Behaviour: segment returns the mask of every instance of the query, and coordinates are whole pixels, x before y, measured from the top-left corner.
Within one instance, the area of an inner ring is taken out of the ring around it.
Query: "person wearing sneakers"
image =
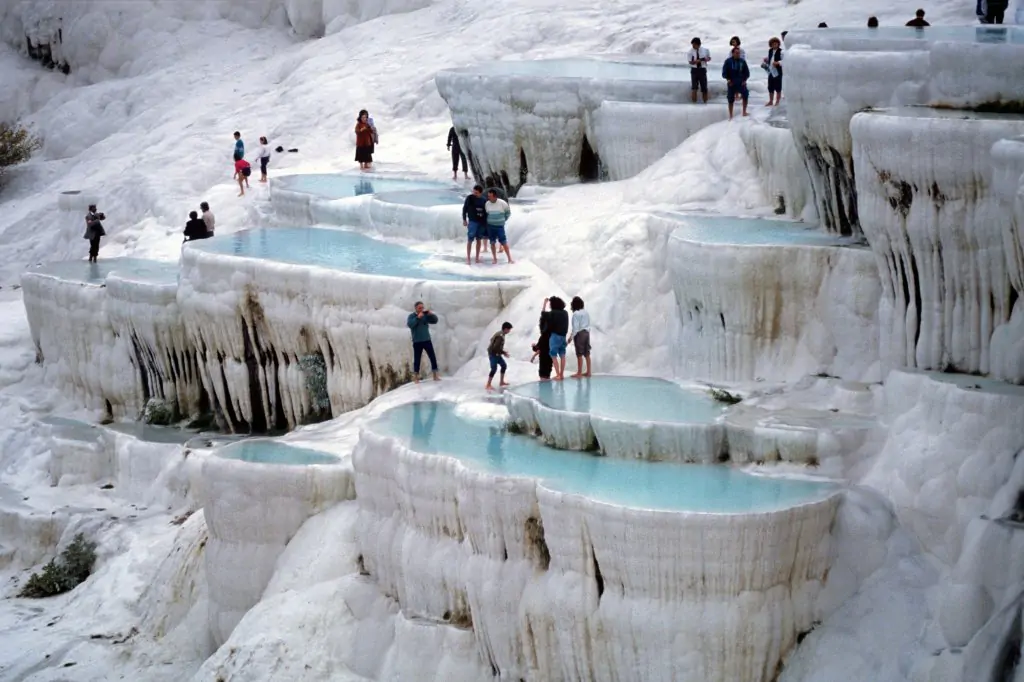
[[[701,41],[699,37],[694,37],[691,42],[692,47],[689,52],[688,56],[690,67],[691,89],[691,101],[697,103],[697,93],[699,88],[701,93],[703,102],[706,104],[708,100],[707,66],[710,60],[710,54],[708,49],[701,46]]]

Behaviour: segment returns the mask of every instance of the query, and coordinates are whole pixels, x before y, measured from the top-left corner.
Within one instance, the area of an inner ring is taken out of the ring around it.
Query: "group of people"
[[[465,198],[462,211],[463,225],[467,228],[466,265],[472,265],[472,247],[476,243],[475,262],[480,263],[480,254],[485,240],[489,241],[492,255],[492,264],[497,264],[498,246],[505,253],[509,264],[513,263],[506,235],[505,225],[511,214],[508,202],[499,196],[495,188],[488,189],[485,197],[483,187],[479,184],[474,186],[472,192]]]
[[[184,231],[184,241],[189,241],[209,238],[214,236],[215,232],[215,218],[208,203],[204,201],[200,203],[200,212],[192,210],[189,214],[189,219],[186,223]]]
[[[233,136],[235,141],[233,154],[234,166],[234,173],[233,178],[237,181],[240,190],[239,197],[244,196],[245,190],[250,187],[248,179],[251,175],[251,165],[245,158],[245,146],[239,131],[234,131]],[[260,135],[254,161],[259,161],[261,172],[260,182],[266,183],[268,179],[267,170],[271,156],[268,138]]]
[[[729,40],[730,54],[723,64],[721,77],[727,82],[727,99],[729,119],[733,119],[735,99],[739,98],[742,103],[742,116],[748,116],[749,89],[746,84],[750,77],[750,71],[746,59],[746,53],[738,36],[734,36]],[[691,41],[691,48],[688,54],[691,79],[691,100],[696,104],[698,90],[705,104],[708,100],[707,66],[711,59],[710,51],[703,46],[700,37],[694,37]],[[773,37],[768,41],[768,52],[761,62],[761,67],[768,73],[769,107],[781,103],[783,70],[782,64],[783,54],[781,38]]]
[[[532,346],[533,354],[531,363],[540,358],[539,379],[562,381],[564,377],[568,344],[572,343],[577,360],[577,369],[571,378],[591,377],[591,343],[590,339],[591,321],[582,299],[578,296],[573,297],[570,304],[571,315],[567,312],[565,301],[556,295],[544,299],[539,321],[539,339]],[[413,349],[413,379],[416,384],[420,381],[422,355],[426,352],[434,381],[440,381],[440,375],[437,360],[430,333],[430,326],[438,323],[439,317],[426,307],[422,301],[416,301],[414,311],[407,316],[407,325],[411,334]],[[493,391],[493,379],[500,369],[499,388],[509,385],[506,379],[508,352],[505,348],[506,335],[514,328],[507,320],[491,337],[487,346],[488,363],[490,367],[485,389]]]

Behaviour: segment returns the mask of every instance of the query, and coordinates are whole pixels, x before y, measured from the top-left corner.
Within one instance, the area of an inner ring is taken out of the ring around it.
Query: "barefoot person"
[[[781,42],[779,38],[774,37],[769,40],[769,49],[768,54],[762,62],[762,67],[768,74],[768,84],[769,100],[766,105],[770,107],[781,103],[783,70],[781,62],[783,58],[783,52],[781,48]]]
[[[248,179],[251,174],[251,165],[243,158],[241,158],[236,160],[234,165],[235,169],[234,177],[237,181],[240,189],[239,197],[244,196],[245,192],[245,189],[249,187]]]
[[[500,366],[500,378],[499,387],[503,387],[509,385],[505,380],[507,365],[504,359],[509,355],[504,349],[505,337],[513,328],[511,324],[507,321],[502,324],[501,330],[495,333],[492,337],[488,345],[488,354],[490,365],[490,371],[487,382],[485,387],[487,391],[493,390],[492,383],[493,377]]]
[[[83,237],[89,241],[90,246],[88,259],[92,264],[97,262],[101,238],[106,234],[101,221],[105,220],[105,214],[97,211],[96,205],[89,205],[87,214],[85,217],[86,228]]]
[[[467,229],[467,265],[471,264],[471,252],[473,243],[477,244],[475,262],[480,264],[480,256],[481,248],[488,235],[486,208],[487,200],[483,195],[483,188],[479,185],[474,185],[472,192],[465,199],[462,212],[463,224]]]
[[[572,311],[570,339],[574,345],[577,362],[577,371],[572,377],[591,376],[590,347],[590,316],[584,308],[584,301],[577,295],[571,300],[570,307]],[[585,360],[586,371],[583,370]]]
[[[435,354],[431,339],[429,326],[438,323],[438,317],[425,307],[422,302],[415,302],[414,312],[408,315],[407,324],[411,332],[413,346],[414,360],[413,364],[414,382],[419,384],[420,378],[421,354],[425,351],[430,362],[434,381],[439,381],[440,377]]]
[[[361,172],[370,170],[372,163],[372,157],[374,145],[374,129],[372,125],[369,121],[369,113],[365,110],[360,110],[355,127],[356,139],[356,151],[355,160],[359,163]]]
[[[487,193],[488,199],[485,205],[488,235],[491,247],[493,264],[497,264],[497,249],[496,244],[500,244],[502,251],[507,255],[509,265],[514,262],[511,256],[505,229],[505,225],[510,215],[510,208],[507,202],[499,197],[497,191],[492,188]]]
[[[466,153],[461,150],[461,144],[455,128],[453,125],[449,132],[447,142],[447,148],[451,151],[453,170],[453,180],[457,180],[459,160],[461,160],[462,169],[465,179],[469,179]]]
[[[701,46],[701,41],[699,37],[694,37],[691,41],[691,48],[688,54],[691,80],[691,101],[696,104],[698,90],[700,90],[703,102],[706,104],[708,100],[707,69],[707,65],[710,61],[710,54],[708,49]]]
[[[550,337],[549,342],[549,352],[555,373],[554,380],[559,381],[564,379],[566,344],[566,336],[569,331],[569,316],[566,310],[564,301],[556,296],[549,299],[551,310],[549,320]]]
[[[268,139],[264,136],[259,137],[260,146],[257,148],[256,157],[260,165],[261,177],[259,182],[266,183],[268,179],[267,174],[267,169],[271,155]]]
[[[239,131],[235,131],[233,135],[235,142],[233,154],[233,160],[235,161],[244,158],[244,143],[241,138],[241,135]]]
[[[539,357],[539,362],[538,375],[540,380],[545,381],[550,380],[552,371],[552,359],[550,353],[550,319],[551,313],[548,309],[549,299],[545,298],[543,302],[542,309],[539,320],[539,329],[540,335],[536,344],[532,347],[534,355],[530,362]]]
[[[723,65],[722,76],[727,82],[727,96],[729,119],[733,119],[734,102],[737,96],[741,96],[742,104],[742,116],[748,116],[747,109],[749,94],[746,83],[750,76],[748,65],[741,55],[741,49],[738,45],[732,48],[731,56]]]

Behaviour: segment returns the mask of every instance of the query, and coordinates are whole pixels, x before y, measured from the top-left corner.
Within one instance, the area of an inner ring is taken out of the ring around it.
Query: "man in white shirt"
[[[688,58],[691,70],[691,100],[696,104],[698,88],[701,91],[703,102],[707,104],[708,98],[707,71],[707,64],[710,60],[710,54],[708,49],[701,46],[701,40],[696,37],[691,40],[692,49],[689,52]]]

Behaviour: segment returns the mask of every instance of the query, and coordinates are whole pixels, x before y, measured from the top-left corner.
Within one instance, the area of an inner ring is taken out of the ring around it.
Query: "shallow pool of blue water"
[[[574,78],[604,80],[646,81],[689,81],[689,66],[681,64],[665,64],[633,63],[626,61],[615,61],[613,56],[600,58],[568,58],[533,60],[517,60],[488,62],[460,69],[465,72],[504,76],[525,76],[551,78]]]
[[[534,382],[512,387],[508,392],[523,397],[535,399],[544,405],[555,410],[590,414],[594,416],[632,422],[712,423],[726,411],[726,405],[715,400],[705,391],[686,389],[672,382],[655,378],[598,375],[588,378],[559,381]]]
[[[490,275],[478,275],[440,270],[429,267],[430,255],[400,245],[382,241],[351,231],[321,228],[299,227],[295,228],[269,228],[248,230],[189,243],[186,247],[214,253],[304,265],[310,265],[364,274],[415,279],[445,281],[491,281],[513,279],[499,274]]]
[[[840,246],[856,245],[856,240],[829,233],[818,227],[796,222],[756,218],[747,218],[671,212],[660,212],[659,216],[679,222],[680,227],[673,231],[671,238],[704,243],[769,246],[774,245]]]
[[[115,273],[137,281],[172,284],[177,281],[179,268],[177,262],[170,262],[131,258],[100,258],[97,263],[90,263],[86,260],[55,261],[28,268],[26,272],[47,275],[64,280],[96,284],[102,283],[110,273]]]
[[[427,207],[449,205],[462,205],[466,193],[461,194],[453,190],[420,189],[420,190],[385,192],[377,195],[377,200],[387,203],[402,204],[421,207]]]
[[[747,513],[782,509],[820,499],[837,490],[833,483],[756,476],[722,465],[704,465],[617,459],[549,448],[536,438],[506,432],[503,422],[469,419],[457,415],[453,404],[442,402],[419,402],[396,407],[384,413],[368,427],[374,432],[397,438],[416,452],[454,457],[469,466],[498,474],[539,479],[546,487],[565,493],[582,495],[597,501],[631,508],[716,513]]]
[[[311,194],[328,199],[340,199],[386,192],[400,192],[425,189],[436,190],[450,188],[450,184],[434,181],[397,178],[383,178],[359,174],[310,174],[283,176],[273,179],[274,184],[287,190]]]
[[[289,445],[270,439],[251,439],[229,445],[217,451],[217,455],[224,458],[233,459],[251,463],[297,466],[310,465],[332,465],[341,463],[338,457],[330,454],[309,449]]]

